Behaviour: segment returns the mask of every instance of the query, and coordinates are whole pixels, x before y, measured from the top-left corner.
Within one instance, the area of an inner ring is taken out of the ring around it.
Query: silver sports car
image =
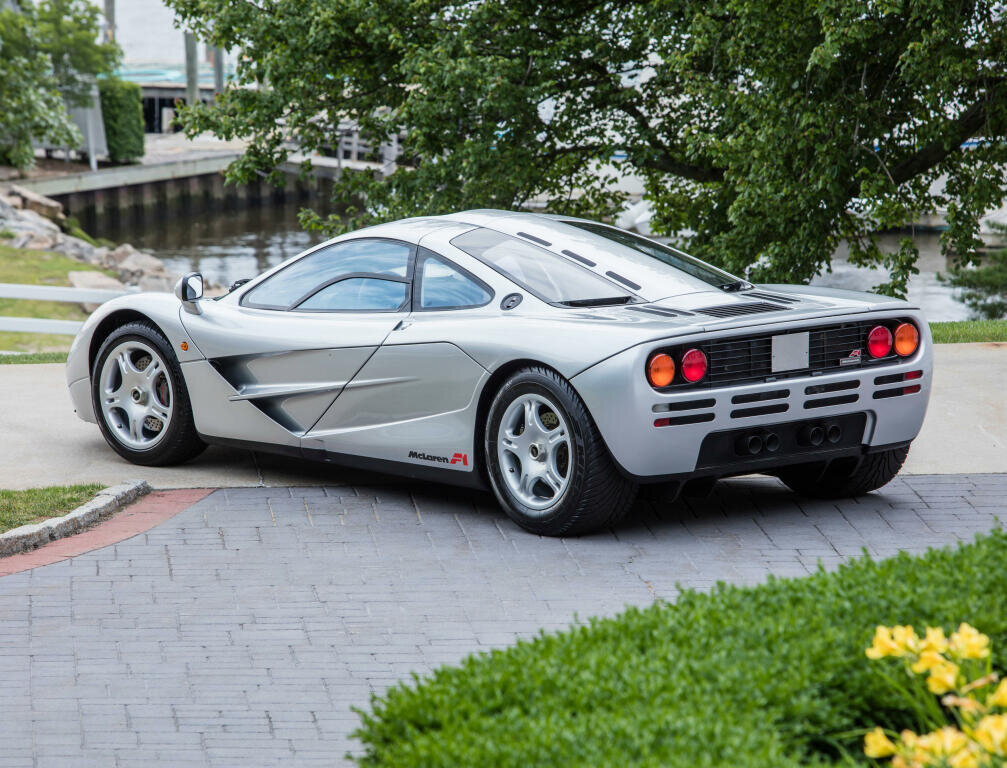
[[[507,514],[528,530],[548,535],[575,534],[611,524],[628,510],[640,484],[661,484],[664,498],[689,483],[754,472],[775,474],[796,491],[825,498],[861,494],[883,486],[897,474],[924,419],[931,382],[931,336],[919,308],[884,296],[794,285],[753,285],[667,246],[604,224],[561,216],[484,210],[386,223],[327,241],[216,298],[204,299],[199,273],[182,277],[174,294],[137,294],[105,303],[89,318],[73,344],[67,367],[69,389],[79,417],[97,423],[112,449],[135,464],[160,465],[190,460],[211,442],[492,489]]]

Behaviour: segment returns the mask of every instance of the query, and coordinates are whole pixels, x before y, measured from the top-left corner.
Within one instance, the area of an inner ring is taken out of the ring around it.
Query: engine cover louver
[[[720,318],[726,318],[759,313],[782,311],[788,309],[788,307],[778,304],[767,302],[752,302],[754,303],[720,305],[692,310],[697,313]]]

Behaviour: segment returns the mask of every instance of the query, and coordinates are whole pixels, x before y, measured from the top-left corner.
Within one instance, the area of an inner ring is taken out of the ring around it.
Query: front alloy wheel
[[[196,431],[188,394],[180,367],[168,341],[157,328],[145,322],[130,322],[112,331],[102,344],[94,361],[91,380],[92,401],[96,418],[105,439],[116,452],[133,463],[151,466],[158,466],[181,463],[197,455],[205,448]]]
[[[151,346],[138,340],[129,340],[119,344],[110,351],[103,364],[99,382],[101,415],[119,443],[135,451],[144,451],[155,447],[164,437],[171,422],[173,397],[172,386],[165,362]]]

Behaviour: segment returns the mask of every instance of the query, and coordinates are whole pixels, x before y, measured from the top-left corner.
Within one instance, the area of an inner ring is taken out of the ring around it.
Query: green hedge
[[[362,725],[355,735],[366,747],[357,764],[391,766],[728,766],[735,768],[838,764],[846,751],[863,764],[860,735],[848,732],[880,724],[901,729],[914,724],[900,697],[892,693],[864,654],[877,624],[943,625],[950,630],[964,619],[990,635],[1002,671],[1007,647],[1007,533],[998,531],[954,550],[937,550],[920,557],[901,556],[878,563],[862,558],[834,572],[747,588],[720,585],[710,593],[684,592],[674,605],[660,604],[517,644],[505,650],[471,656],[458,667],[443,667],[426,679],[399,685],[371,701],[373,714],[362,714]]]
[[[144,127],[141,89],[139,85],[114,78],[101,78],[99,82],[99,91],[104,124],[110,159],[115,163],[129,162],[138,159],[144,155]]]

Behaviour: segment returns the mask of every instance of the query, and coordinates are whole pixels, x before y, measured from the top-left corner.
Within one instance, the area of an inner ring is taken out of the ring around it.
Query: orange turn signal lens
[[[184,341],[180,342],[180,347],[182,351],[188,351],[188,343]]]
[[[919,333],[916,327],[911,323],[902,323],[896,328],[894,340],[894,346],[896,353],[900,356],[904,357],[912,355],[917,350],[919,343]]]
[[[675,365],[674,361],[668,354],[662,353],[657,353],[650,358],[647,367],[647,375],[650,385],[656,388],[663,388],[669,386],[674,379],[675,373]]]

